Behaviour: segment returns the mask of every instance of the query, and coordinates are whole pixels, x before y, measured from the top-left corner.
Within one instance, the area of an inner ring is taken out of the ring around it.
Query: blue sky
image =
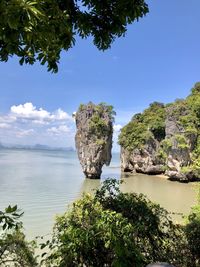
[[[110,49],[105,52],[98,51],[92,44],[92,39],[85,40],[77,39],[75,47],[67,52],[63,52],[58,74],[49,73],[44,66],[37,64],[33,66],[19,66],[17,59],[12,57],[7,63],[0,63],[0,75],[1,79],[0,94],[0,141],[6,143],[30,144],[39,143],[55,146],[74,146],[74,136],[75,128],[74,123],[70,116],[78,107],[80,103],[86,103],[91,100],[96,103],[105,102],[113,105],[117,113],[115,140],[120,126],[126,124],[134,113],[141,111],[154,101],[169,102],[177,98],[183,98],[188,94],[194,83],[200,80],[200,51],[199,47],[200,41],[199,27],[200,23],[199,13],[200,5],[200,0],[163,0],[161,1],[148,1],[150,12],[145,18],[129,26],[125,38],[117,39]],[[57,115],[62,113],[62,116]]]

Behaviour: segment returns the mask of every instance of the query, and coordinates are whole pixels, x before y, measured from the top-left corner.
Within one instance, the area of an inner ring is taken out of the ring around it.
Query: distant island
[[[53,147],[46,145],[38,144],[32,145],[28,145],[12,144],[4,144],[0,143],[0,149],[17,149],[34,150],[40,150],[57,151],[74,151],[76,150],[72,147]]]

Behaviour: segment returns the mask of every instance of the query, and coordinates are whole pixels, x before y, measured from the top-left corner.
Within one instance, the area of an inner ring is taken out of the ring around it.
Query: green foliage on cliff
[[[131,121],[124,128],[123,127],[119,136],[119,144],[123,147],[129,150],[132,150],[136,148],[142,148],[147,141],[152,137],[160,141],[161,140],[165,137],[165,108],[164,104],[156,102],[155,102],[151,104],[150,105],[148,109],[147,109],[142,113],[134,115]]]
[[[178,148],[185,149],[185,148],[189,148],[189,146],[186,139],[184,135],[178,134],[177,133],[174,137],[178,144]]]
[[[192,93],[188,96],[187,100],[186,98],[188,104],[190,107],[190,108],[193,112],[195,120],[199,127],[200,127],[200,82],[199,82],[194,85],[194,88],[192,88]]]
[[[193,132],[191,130],[190,134],[196,134],[196,140],[194,148],[192,154],[192,163],[191,170],[195,172],[196,177],[200,177],[200,84],[199,82],[195,84],[190,95],[186,98],[186,102],[188,105],[190,109],[190,113],[192,118],[190,125],[190,128],[192,128]]]
[[[103,144],[104,138],[105,137],[113,132],[113,127],[114,117],[116,114],[112,106],[105,103],[101,103],[98,105],[92,105],[91,108],[91,114],[90,112],[91,117],[89,119],[89,131],[92,136],[96,139],[97,144]]]
[[[129,0],[125,1],[121,0],[113,1],[83,0],[68,0],[66,1],[60,0],[2,0],[0,2],[0,61],[8,61],[10,57],[14,55],[18,57],[20,64],[34,64],[37,60],[43,65],[46,63],[49,71],[57,72],[60,55],[63,50],[67,51],[75,45],[75,38],[78,36],[82,38],[92,37],[94,45],[100,50],[104,50],[109,48],[116,38],[120,37],[125,35],[128,25],[140,19],[148,13],[148,7],[144,0],[139,0],[135,1]]]
[[[190,156],[190,166],[184,166],[184,172],[193,172],[194,177],[200,180],[200,106],[200,83],[196,83],[192,89],[190,95],[185,99],[177,99],[172,103],[164,105],[156,102],[150,105],[150,107],[139,114],[136,114],[132,119],[121,131],[119,138],[119,144],[124,148],[132,151],[136,148],[142,149],[146,145],[148,145],[148,141],[152,138],[160,143],[157,153],[157,157],[162,160],[164,165],[168,156],[172,149],[177,150],[173,153],[189,150]],[[168,128],[168,136],[166,136],[166,127]],[[166,126],[166,120],[166,118],[169,124]]]
[[[80,104],[78,111],[79,114],[84,113],[85,115],[87,126],[87,131],[90,138],[92,140],[98,145],[104,145],[106,144],[106,140],[107,138],[112,136],[113,132],[113,125],[115,118],[116,113],[112,105],[109,105],[103,102],[98,104],[98,105],[94,104],[91,102],[87,103],[89,104]]]

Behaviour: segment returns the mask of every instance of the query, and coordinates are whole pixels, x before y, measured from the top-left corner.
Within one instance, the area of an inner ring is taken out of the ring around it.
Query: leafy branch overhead
[[[6,62],[10,56],[16,55],[19,59],[20,64],[33,64],[38,60],[42,65],[47,64],[48,70],[54,72],[58,71],[58,64],[60,57],[61,50],[68,50],[75,45],[75,37],[79,36],[84,39],[92,35],[94,45],[101,50],[108,49],[116,38],[124,35],[127,29],[127,25],[132,23],[148,13],[148,7],[144,0],[106,0],[104,1],[92,0],[6,0],[0,0],[0,60]]]

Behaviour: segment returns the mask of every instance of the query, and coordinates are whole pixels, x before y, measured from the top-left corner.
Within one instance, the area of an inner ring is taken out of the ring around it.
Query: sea
[[[105,179],[110,178],[123,179],[121,187],[122,191],[127,192],[143,193],[151,200],[159,204],[165,208],[171,213],[174,220],[179,221],[183,221],[183,215],[187,215],[192,207],[195,203],[195,192],[193,183],[186,184],[177,182],[172,182],[161,176],[151,176],[140,174],[135,174],[129,175],[121,172],[120,167],[120,157],[119,153],[113,153],[112,160],[110,166],[103,168],[101,180],[96,180],[86,179],[83,174],[76,152],[71,151],[12,149],[0,149],[0,211],[9,205],[17,205],[24,213],[22,219],[27,236],[31,239],[37,236],[46,236],[51,233],[56,217],[69,209],[71,204],[82,196],[84,192],[93,194],[95,189],[97,189]]]

